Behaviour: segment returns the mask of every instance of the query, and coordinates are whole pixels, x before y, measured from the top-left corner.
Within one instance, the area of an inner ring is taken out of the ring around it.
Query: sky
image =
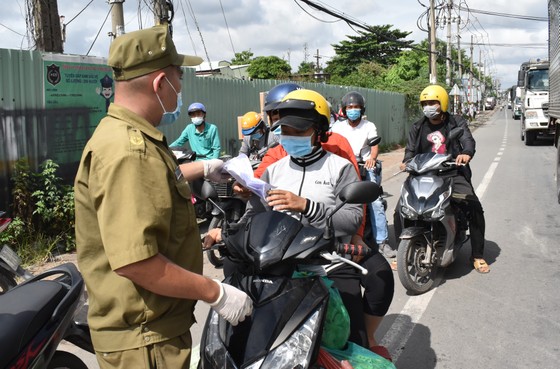
[[[277,56],[288,61],[295,73],[302,61],[314,62],[318,51],[322,67],[334,54],[333,46],[356,34],[357,29],[327,14],[311,8],[300,0],[173,0],[175,10],[173,38],[180,53],[200,56],[206,61],[233,60],[235,53],[250,50],[255,56]],[[460,46],[470,57],[470,39],[474,40],[473,61],[484,65],[484,73],[499,81],[503,90],[515,84],[520,63],[532,58],[547,58],[548,22],[482,14],[478,11],[547,18],[547,0],[452,0],[452,4],[473,10],[452,11],[452,19],[460,18]],[[106,57],[110,46],[111,17],[107,0],[58,0],[59,15],[65,15],[66,31],[64,53]],[[420,42],[429,36],[417,26],[426,27],[426,16],[419,19],[429,5],[429,0],[312,0],[317,3],[344,14],[361,25],[392,25],[396,29],[412,33],[405,39]],[[33,46],[28,41],[26,23],[26,0],[10,0],[0,13],[0,48],[15,49],[28,49]],[[125,0],[124,5],[125,32],[153,26],[154,21],[151,9],[152,0]],[[437,38],[447,41],[447,28],[442,26],[437,29]],[[452,42],[457,46],[457,23],[452,23]],[[444,81],[446,76],[438,76],[438,81]],[[451,0],[434,0],[438,3]]]

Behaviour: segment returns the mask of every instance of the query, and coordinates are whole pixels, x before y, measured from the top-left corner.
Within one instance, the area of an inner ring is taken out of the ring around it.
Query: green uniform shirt
[[[191,199],[191,191],[184,179],[162,133],[141,117],[122,107],[111,104],[106,117],[99,124],[84,150],[75,182],[76,237],[79,266],[85,280],[89,296],[89,324],[95,349],[102,352],[119,351],[144,346],[169,339],[185,333],[193,323],[195,301],[161,296],[148,291],[117,275],[113,270],[151,257],[159,253],[184,268],[196,273],[202,273],[202,256],[200,236]]]

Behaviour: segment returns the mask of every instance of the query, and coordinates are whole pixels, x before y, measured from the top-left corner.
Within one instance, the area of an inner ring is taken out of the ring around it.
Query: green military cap
[[[128,80],[165,68],[171,65],[184,66],[193,66],[198,65],[203,61],[201,57],[178,54],[167,25],[161,25],[128,33],[118,37],[112,42],[109,52],[108,63],[113,69],[115,80],[121,81]]]

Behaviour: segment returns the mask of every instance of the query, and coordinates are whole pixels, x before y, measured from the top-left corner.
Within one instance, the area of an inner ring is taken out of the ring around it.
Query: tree
[[[249,64],[254,60],[253,57],[254,54],[250,50],[246,50],[239,53],[235,53],[235,57],[231,60],[231,64],[234,65],[244,65]]]
[[[254,58],[247,70],[248,73],[251,78],[260,79],[282,79],[288,77],[291,73],[291,68],[289,64],[284,60],[275,56],[261,57]]]
[[[331,74],[331,78],[336,75],[344,77],[356,71],[358,66],[365,62],[374,62],[384,67],[388,67],[394,63],[403,49],[412,45],[413,41],[409,41],[403,40],[412,32],[404,32],[397,29],[391,30],[392,25],[385,25],[381,26],[373,26],[369,27],[368,31],[358,31],[359,36],[348,36],[349,40],[345,40],[338,44],[332,45],[335,51],[336,56],[328,62],[324,72]]]
[[[315,72],[315,64],[312,62],[304,62],[302,61],[299,66],[298,69],[297,74],[311,74]]]

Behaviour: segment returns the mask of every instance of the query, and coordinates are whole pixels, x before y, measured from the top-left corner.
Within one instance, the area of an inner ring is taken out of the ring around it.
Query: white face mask
[[[191,120],[194,125],[197,126],[201,125],[203,123],[204,119],[203,117],[192,117]]]
[[[423,112],[425,116],[429,119],[433,119],[437,117],[439,115],[438,108],[439,110],[439,105],[427,105],[423,107]]]

